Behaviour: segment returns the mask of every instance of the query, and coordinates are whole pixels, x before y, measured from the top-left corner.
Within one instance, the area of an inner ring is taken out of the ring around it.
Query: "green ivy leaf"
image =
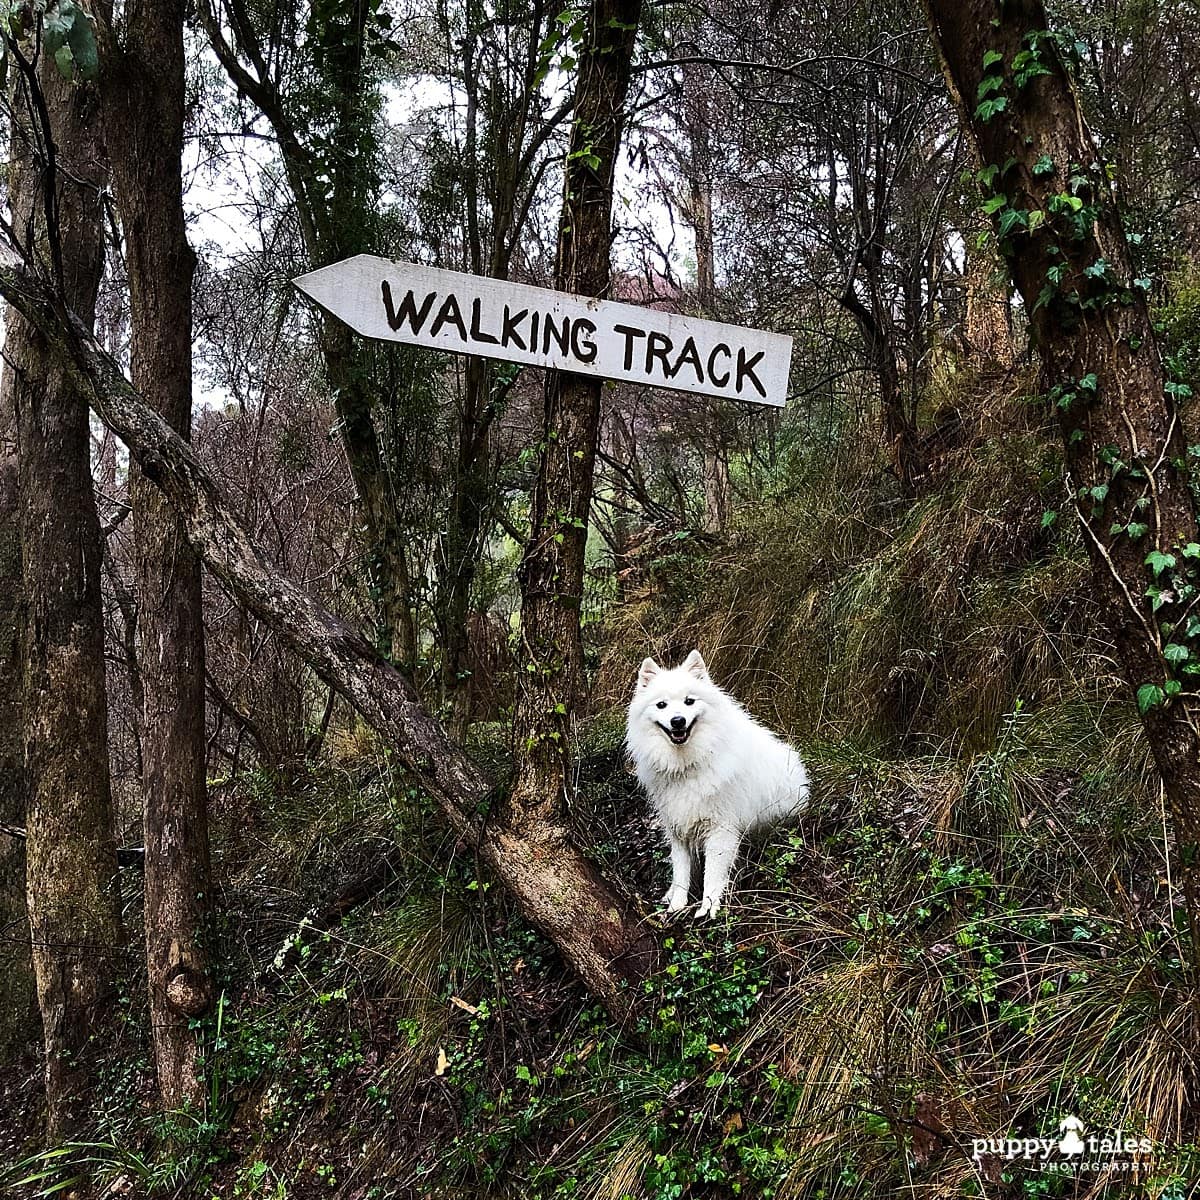
[[[1165,698],[1165,691],[1156,684],[1144,684],[1137,690],[1137,702],[1139,713],[1144,715],[1152,709],[1162,704]]]
[[[1028,215],[1024,210],[1016,209],[1006,209],[1000,216],[998,228],[998,236],[1002,238],[1006,237],[1016,229],[1023,229],[1028,227]]]
[[[1164,570],[1175,568],[1177,560],[1174,555],[1156,550],[1150,552],[1144,560],[1145,564],[1150,566],[1155,577],[1160,576]]]
[[[1166,661],[1173,665],[1180,664],[1187,661],[1190,656],[1190,653],[1187,647],[1177,643],[1172,642],[1167,644],[1163,649],[1163,656]]]
[[[983,101],[975,111],[975,117],[985,123],[1006,109],[1008,105],[1007,97],[999,96]]]
[[[1061,192],[1050,199],[1050,206],[1053,211],[1061,212],[1066,211],[1077,215],[1084,207],[1083,200],[1066,192]]]

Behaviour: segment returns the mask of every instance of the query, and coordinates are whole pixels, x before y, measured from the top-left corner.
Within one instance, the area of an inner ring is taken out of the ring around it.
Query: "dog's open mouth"
[[[694,720],[691,724],[682,729],[673,729],[656,722],[663,731],[675,745],[682,745],[687,742],[696,722]]]

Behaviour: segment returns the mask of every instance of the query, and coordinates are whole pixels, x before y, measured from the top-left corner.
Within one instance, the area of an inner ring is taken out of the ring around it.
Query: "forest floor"
[[[1077,532],[1058,511],[1061,468],[1028,400],[1013,390],[943,424],[937,470],[918,501],[899,503],[888,481],[854,452],[855,430],[796,459],[782,488],[717,545],[663,536],[591,635],[596,675],[594,714],[580,730],[574,824],[580,841],[661,932],[665,963],[646,984],[638,1023],[616,1029],[367,731],[338,734],[321,760],[284,775],[251,774],[213,784],[214,853],[220,880],[220,1004],[203,1022],[211,1095],[202,1110],[157,1117],[139,985],[128,987],[124,1041],[111,1051],[93,1140],[73,1152],[97,1170],[109,1195],[298,1198],[725,1198],[1190,1195],[1196,1170],[1197,1022],[1156,774],[1087,599]],[[700,644],[716,678],[800,746],[815,776],[813,812],[747,854],[729,908],[715,921],[666,920],[653,906],[666,884],[666,858],[623,757],[623,705],[635,664],[647,652],[672,662]],[[37,1065],[3,1079],[0,1159],[18,1160],[36,1123]],[[1071,1117],[1109,1147],[1058,1171],[1061,1123]],[[471,752],[501,781],[507,764],[501,723],[474,727]],[[1049,1139],[1047,1150],[972,1144],[992,1138]],[[348,894],[357,903],[326,929],[320,910]]]

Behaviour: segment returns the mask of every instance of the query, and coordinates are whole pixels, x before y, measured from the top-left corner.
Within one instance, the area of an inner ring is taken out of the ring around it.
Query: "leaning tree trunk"
[[[522,654],[513,735],[516,776],[506,820],[513,828],[557,827],[563,820],[573,726],[585,687],[581,625],[585,556],[600,419],[601,379],[553,371],[547,374],[539,472],[532,499],[531,535],[519,572],[522,590]],[[622,130],[641,0],[592,0],[579,65],[554,279],[559,290],[603,298],[609,292],[613,176]]]
[[[120,933],[116,859],[108,763],[104,644],[100,586],[101,537],[90,472],[90,437],[87,406],[70,371],[52,355],[42,333],[14,313],[10,316],[5,351],[8,385],[18,416],[21,553],[27,613],[24,640],[24,760],[27,788],[26,840],[28,909],[37,997],[43,1021],[48,1129],[52,1141],[78,1130],[87,1112],[99,1046],[111,1016]],[[63,82],[53,62],[43,59],[38,72],[50,125],[52,151],[39,124],[16,112],[27,145],[12,188],[15,228],[30,232],[61,278],[62,295],[91,330],[104,259],[101,197],[107,180],[94,87]],[[49,183],[55,191],[56,213],[44,211]]]
[[[131,479],[136,569],[138,667],[143,691],[142,755],[144,792],[145,926],[149,1003],[159,1090],[164,1109],[200,1102],[205,1092],[195,1020],[211,1003],[209,927],[210,877],[205,770],[205,678],[200,563],[188,542],[182,522],[158,489],[136,470]],[[181,169],[185,89],[183,32],[186,4],[181,0],[160,0],[127,11],[125,46],[118,45],[110,30],[104,38],[103,97],[129,276],[132,334],[132,376],[145,397],[176,431],[188,438],[191,420],[191,285],[195,259],[185,233]]]
[[[966,109],[982,163],[980,178],[1012,278],[1025,303],[1064,440],[1073,507],[1082,525],[1091,560],[1094,593],[1103,606],[1127,681],[1136,695],[1172,813],[1177,861],[1192,929],[1193,954],[1200,950],[1200,735],[1196,669],[1200,662],[1200,619],[1194,612],[1200,581],[1200,537],[1190,483],[1187,446],[1175,403],[1182,386],[1166,383],[1144,294],[1149,281],[1137,277],[1103,158],[1085,125],[1070,78],[1041,0],[927,0],[927,9],[951,87]]]
[[[273,629],[392,744],[418,786],[437,803],[450,823],[513,895],[524,914],[553,940],[564,958],[615,1018],[625,1019],[638,1003],[637,985],[657,959],[657,941],[556,824],[534,830],[506,828],[487,815],[494,792],[485,777],[421,705],[406,677],[381,656],[364,638],[267,563],[190,447],[151,409],[81,323],[70,318],[66,325],[47,288],[0,249],[0,295],[22,311],[53,343],[54,353],[70,367],[98,415],[125,442],[147,478],[160,487],[184,520],[190,541],[211,571],[228,584],[248,610]]]

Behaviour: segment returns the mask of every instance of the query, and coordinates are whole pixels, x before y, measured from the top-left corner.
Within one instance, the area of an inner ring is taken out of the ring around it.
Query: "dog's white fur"
[[[712,682],[700,652],[694,649],[681,666],[666,670],[649,657],[642,662],[628,715],[626,742],[637,776],[668,833],[673,880],[662,901],[671,913],[688,906],[693,855],[704,856],[702,896],[695,916],[714,916],[720,909],[740,843],[746,835],[796,817],[808,808],[809,784],[806,769],[796,750],[754,720],[738,702]]]

